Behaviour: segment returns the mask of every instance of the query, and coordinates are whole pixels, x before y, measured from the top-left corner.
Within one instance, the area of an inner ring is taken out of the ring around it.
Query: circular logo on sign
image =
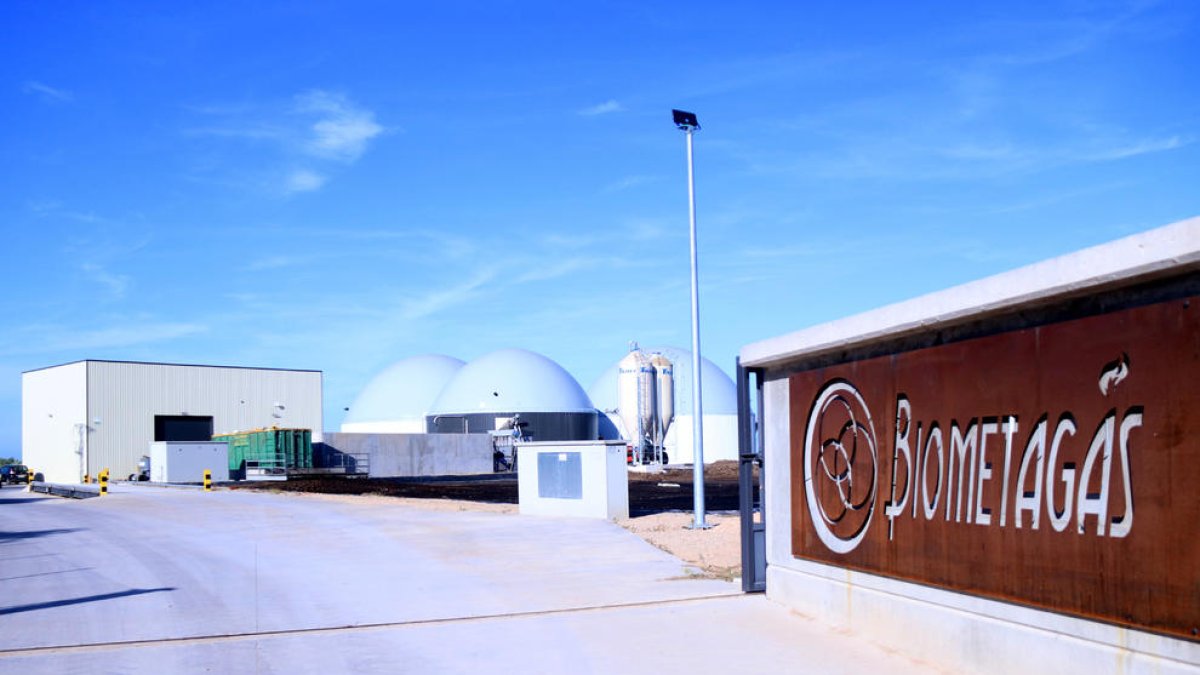
[[[860,393],[851,383],[840,379],[827,382],[815,399],[807,422],[804,452],[804,478],[808,511],[819,539],[831,550],[837,553],[847,553],[855,548],[865,535],[874,510],[876,489],[877,459],[875,434],[869,410]]]

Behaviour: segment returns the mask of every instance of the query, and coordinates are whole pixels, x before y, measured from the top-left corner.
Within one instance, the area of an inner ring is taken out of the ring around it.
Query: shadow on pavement
[[[37,538],[59,534],[67,534],[79,531],[79,528],[57,528],[57,529],[22,531],[12,532],[0,531],[0,544],[8,543],[14,541]]]
[[[9,504],[22,504],[51,499],[50,497],[34,496],[28,496],[30,497],[16,498],[10,498],[0,499],[0,505]]]
[[[12,614],[43,609],[107,600],[150,593],[174,591],[176,587],[165,587],[153,589],[132,589],[125,591],[61,600],[0,608],[0,615]]]

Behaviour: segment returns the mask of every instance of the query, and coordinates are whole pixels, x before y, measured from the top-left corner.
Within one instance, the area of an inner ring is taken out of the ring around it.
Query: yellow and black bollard
[[[212,492],[212,472],[208,469],[204,469],[203,480],[204,491],[208,492]]]
[[[30,467],[27,471],[27,485],[31,485],[34,481],[35,472]]]
[[[100,488],[99,493],[101,496],[108,495],[108,483],[109,473],[107,468],[98,475]]]

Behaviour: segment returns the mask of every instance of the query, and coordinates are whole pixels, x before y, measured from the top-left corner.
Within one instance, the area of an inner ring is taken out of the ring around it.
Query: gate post
[[[761,592],[766,590],[766,553],[765,540],[766,516],[762,501],[762,455],[756,447],[755,439],[757,434],[754,422],[754,408],[751,404],[750,376],[754,377],[757,408],[762,415],[762,370],[743,368],[739,357],[736,362],[736,382],[738,418],[739,474],[739,507],[741,531],[742,588],[743,592]],[[756,464],[760,470],[759,486],[756,491],[753,474]],[[755,521],[756,510],[760,519]]]

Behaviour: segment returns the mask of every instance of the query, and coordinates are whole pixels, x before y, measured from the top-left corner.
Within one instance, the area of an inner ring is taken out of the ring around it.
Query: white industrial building
[[[85,360],[22,373],[22,456],[26,464],[52,482],[74,482],[108,468],[115,479],[135,473],[140,456],[148,455],[151,442],[208,440],[215,434],[271,427],[311,429],[313,442],[322,440],[322,372],[316,371],[91,360]]]

